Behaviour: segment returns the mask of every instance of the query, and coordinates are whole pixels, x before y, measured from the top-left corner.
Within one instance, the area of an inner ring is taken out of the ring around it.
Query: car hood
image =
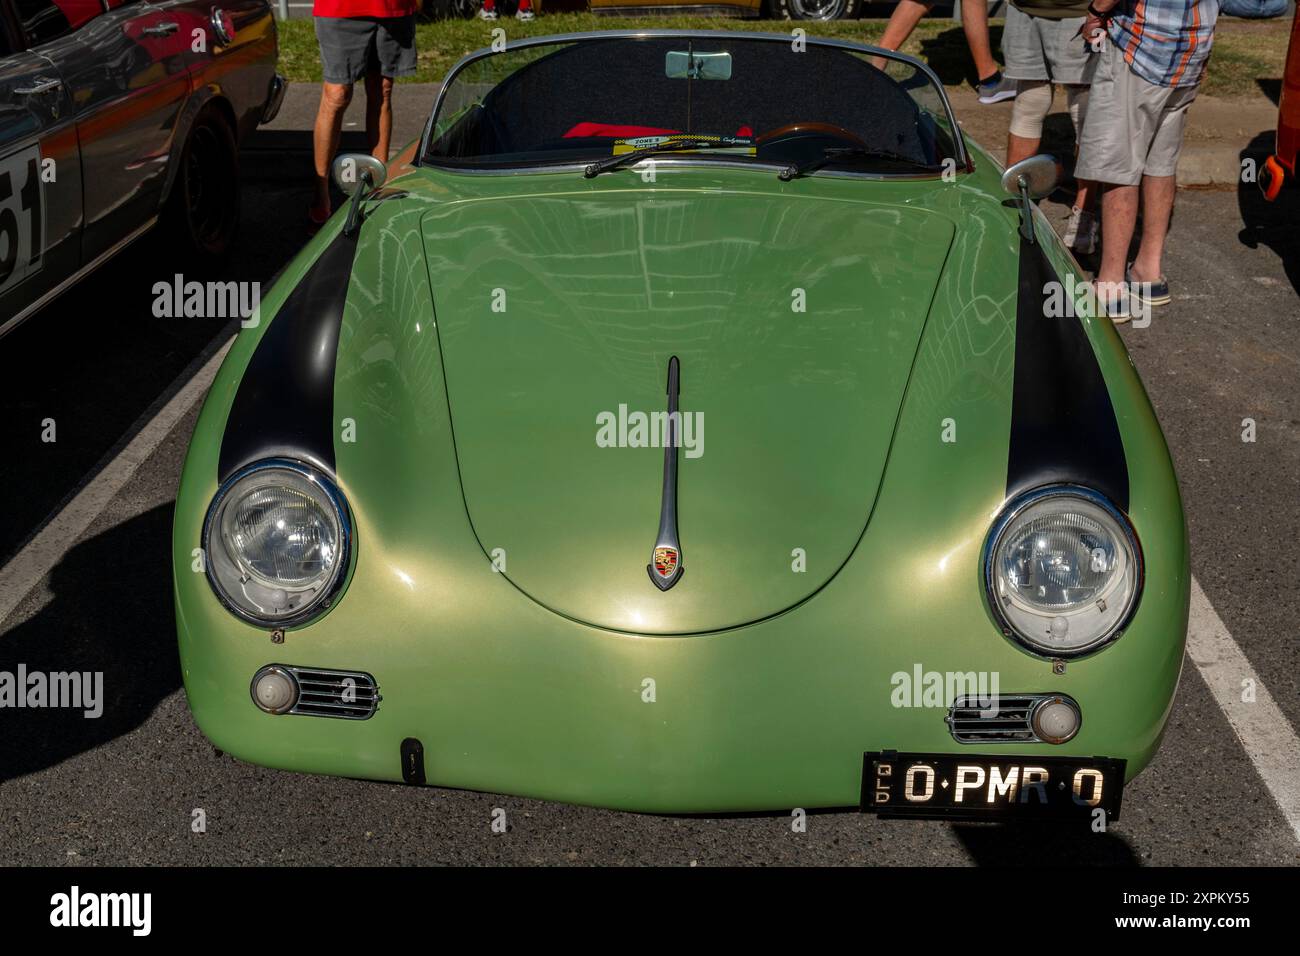
[[[913,206],[822,198],[792,189],[781,194],[620,188],[604,191],[467,200],[439,205],[421,221],[466,511],[493,567],[533,599],[559,613],[596,626],[645,634],[688,634],[734,627],[779,613],[813,594],[843,565],[863,533],[881,478],[909,372],[954,230],[947,218]],[[660,518],[664,457],[652,427],[641,444],[636,415],[666,411],[666,371],[671,356],[680,359],[682,429],[677,506],[683,577],[662,593],[647,574]]]

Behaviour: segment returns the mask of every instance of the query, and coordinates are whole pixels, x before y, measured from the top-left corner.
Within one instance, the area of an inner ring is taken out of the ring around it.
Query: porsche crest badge
[[[667,547],[655,547],[653,557],[653,563],[655,574],[662,578],[672,578],[678,563],[678,553],[675,548]]]

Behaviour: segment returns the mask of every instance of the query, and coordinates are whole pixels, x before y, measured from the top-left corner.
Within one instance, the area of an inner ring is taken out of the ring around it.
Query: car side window
[[[14,10],[31,47],[35,47],[61,37],[91,21],[105,10],[102,0],[13,0]]]

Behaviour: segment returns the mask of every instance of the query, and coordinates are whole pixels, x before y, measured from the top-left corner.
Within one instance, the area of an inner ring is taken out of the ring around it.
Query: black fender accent
[[[1047,315],[1045,284],[1060,280],[1038,244],[1021,239],[1020,249],[1013,392],[1007,486],[1008,498],[1037,486],[1055,483],[1072,483],[1088,487],[1105,496],[1125,513],[1129,504],[1129,478],[1122,440],[1111,399],[1088,336],[1072,310],[1060,318]]]
[[[332,474],[335,467],[333,405],[337,345],[356,246],[356,237],[336,236],[284,302],[257,345],[240,382],[226,424],[219,456],[219,480],[223,482],[242,466],[264,458],[287,457],[305,461]]]

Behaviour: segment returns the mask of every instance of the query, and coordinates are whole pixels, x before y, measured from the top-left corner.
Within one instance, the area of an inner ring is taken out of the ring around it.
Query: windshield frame
[[[556,34],[507,40],[501,49],[484,47],[465,55],[451,67],[442,83],[419,140],[415,161],[417,167],[474,175],[516,175],[534,172],[550,173],[584,169],[590,160],[543,163],[531,162],[514,166],[472,167],[426,161],[426,152],[447,91],[460,72],[477,61],[504,53],[537,46],[565,44],[595,40],[660,38],[709,41],[720,40],[749,40],[790,44],[794,35],[729,30],[623,29]],[[845,40],[807,36],[802,39],[809,46],[831,48],[897,61],[915,69],[926,77],[938,94],[945,113],[956,153],[956,171],[970,173],[974,167],[964,136],[942,83],[935,72],[922,60],[903,53]],[[751,169],[777,169],[789,164],[749,159],[744,161],[678,155],[656,159],[657,166],[722,166]],[[835,177],[875,179],[933,179],[941,175],[930,170],[920,173],[884,173],[822,168],[812,175]]]

